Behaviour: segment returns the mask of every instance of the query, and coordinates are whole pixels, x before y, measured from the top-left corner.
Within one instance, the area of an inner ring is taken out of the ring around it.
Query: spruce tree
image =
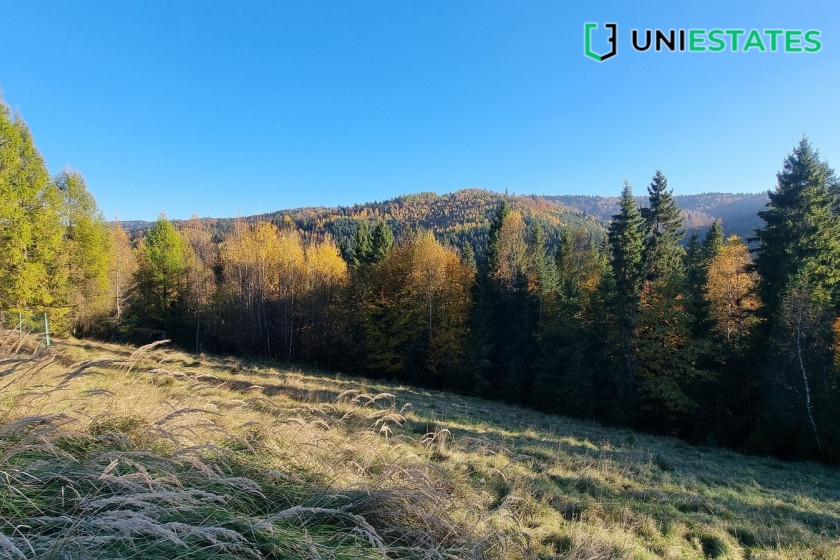
[[[510,214],[511,208],[505,199],[498,206],[490,227],[488,234],[488,240],[487,249],[485,257],[485,262],[487,270],[493,270],[498,266],[499,249],[498,245],[499,241],[499,237],[505,218]]]
[[[682,250],[679,244],[684,237],[683,218],[671,190],[669,190],[666,176],[659,170],[657,170],[648,188],[649,200],[649,207],[641,209],[645,222],[646,235],[645,244],[645,272],[648,280],[657,280],[681,268],[681,256]]]
[[[642,270],[643,235],[644,221],[637,207],[630,183],[625,181],[619,205],[619,213],[613,215],[608,231],[608,238],[612,256],[611,264],[616,286],[616,291],[623,302],[633,301],[638,295],[643,277]]]
[[[724,245],[724,232],[719,220],[715,219],[707,232],[702,244],[702,255],[706,268],[722,249]]]
[[[385,221],[380,220],[374,228],[371,234],[371,240],[370,259],[371,263],[377,262],[386,256],[391,250],[394,244],[394,235],[391,229]]]
[[[683,262],[686,273],[687,289],[694,308],[698,308],[701,304],[703,296],[703,287],[705,282],[704,265],[704,252],[697,233],[693,232],[690,236],[686,244]]]
[[[353,241],[351,246],[352,264],[356,267],[372,263],[373,251],[372,234],[367,220],[360,220],[354,234]]]
[[[835,198],[831,192],[838,186],[838,179],[826,162],[820,160],[818,152],[814,150],[807,138],[803,138],[785,159],[782,171],[777,174],[777,188],[768,194],[770,199],[765,210],[758,213],[764,224],[755,231],[759,245],[755,252],[755,265],[761,277],[760,292],[767,316],[772,316],[779,307],[781,299],[794,279],[807,276],[809,285],[816,295],[835,306],[840,300],[840,216],[834,212]]]
[[[836,410],[840,402],[840,373],[837,363],[833,363],[832,346],[838,342],[836,327],[840,297],[840,216],[835,212],[836,199],[833,193],[839,183],[834,172],[804,137],[784,162],[782,171],[777,174],[777,188],[770,194],[766,209],[758,214],[765,223],[756,232],[756,239],[760,244],[756,250],[755,266],[761,277],[759,288],[765,320],[762,336],[769,341],[770,361],[763,370],[768,379],[763,383],[766,405],[762,425],[752,439],[773,442],[770,449],[757,449],[786,455],[831,454],[840,458],[840,438],[836,438],[837,424]],[[794,387],[796,391],[780,390],[784,387]]]
[[[618,390],[618,406],[623,409],[622,416],[629,413],[634,392],[635,372],[633,353],[633,339],[639,295],[644,275],[643,270],[643,249],[644,221],[637,207],[631,184],[626,179],[619,204],[619,212],[614,215],[608,230],[608,239],[611,253],[612,285],[613,314],[616,318],[616,355],[622,358],[618,369],[623,372],[615,384]]]

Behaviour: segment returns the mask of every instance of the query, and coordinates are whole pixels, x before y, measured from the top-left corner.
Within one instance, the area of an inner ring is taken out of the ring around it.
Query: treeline
[[[343,245],[327,233],[313,233],[288,216],[264,222],[235,221],[222,233],[195,217],[177,228],[163,216],[134,241],[118,224],[107,225],[77,172],[67,170],[51,179],[23,122],[4,107],[0,120],[0,264],[0,305],[5,315],[18,310],[49,312],[55,323],[77,335],[132,338],[139,342],[164,335],[195,351],[256,355],[505,400],[549,411],[676,435],[687,439],[787,457],[840,461],[840,208],[837,177],[805,139],[787,157],[751,248],[715,223],[704,237],[684,240],[683,219],[664,175],[657,171],[649,185],[647,204],[640,209],[628,183],[622,191],[620,208],[603,237],[584,227],[561,227],[553,244],[540,220],[525,221],[523,213],[504,201],[495,208],[478,251],[468,240],[457,246],[423,228],[396,231],[380,216],[354,217]]]

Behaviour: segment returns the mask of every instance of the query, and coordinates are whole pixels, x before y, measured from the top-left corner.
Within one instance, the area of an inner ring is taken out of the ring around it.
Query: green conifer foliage
[[[682,250],[679,244],[684,237],[683,218],[671,191],[668,187],[667,177],[658,169],[648,187],[649,201],[649,207],[642,209],[642,215],[645,220],[646,235],[645,244],[645,270],[647,279],[652,281],[661,279],[682,266],[681,260]]]

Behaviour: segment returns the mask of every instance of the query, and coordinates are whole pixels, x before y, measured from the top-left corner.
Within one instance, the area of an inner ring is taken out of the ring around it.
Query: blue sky
[[[805,132],[832,166],[840,165],[840,110],[836,101],[840,66],[840,5],[835,2],[538,2],[377,0],[306,2],[288,0],[275,2],[4,2],[0,84],[5,102],[20,111],[53,173],[68,165],[82,172],[107,218],[152,219],[163,209],[171,217],[244,215],[297,206],[350,204],[428,190],[441,193],[471,187],[530,194],[618,194],[626,174],[641,195],[657,167],[663,169],[677,195],[714,190],[755,192],[772,188],[784,157]],[[820,29],[823,48],[819,53],[637,53],[629,48],[630,28],[672,28]],[[586,21],[619,23],[619,55],[600,64],[583,56],[583,25]]]

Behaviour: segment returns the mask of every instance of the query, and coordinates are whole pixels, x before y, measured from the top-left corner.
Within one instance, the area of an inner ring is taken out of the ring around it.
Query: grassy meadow
[[[141,348],[60,338],[47,350],[6,330],[0,333],[0,558],[328,559],[381,558],[596,559],[603,558],[840,559],[840,469],[809,463],[789,463],[688,444],[472,398],[250,360],[188,354],[160,344]]]

